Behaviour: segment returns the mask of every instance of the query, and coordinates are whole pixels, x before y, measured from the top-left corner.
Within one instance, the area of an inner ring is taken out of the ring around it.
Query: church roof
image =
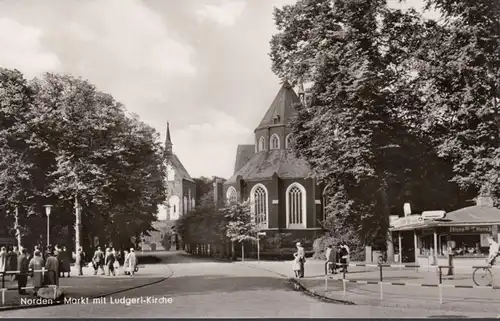
[[[277,150],[265,151],[254,154],[252,158],[230,178],[225,183],[225,185],[236,183],[236,177],[241,175],[243,180],[249,180],[270,179],[275,172],[280,178],[306,178],[310,175],[311,171],[306,162],[295,157],[293,151],[280,149],[282,150]]]
[[[245,165],[252,157],[255,153],[255,145],[238,145],[235,164],[234,173],[235,173]]]
[[[271,105],[267,111],[264,117],[257,128],[266,127],[275,124],[288,124],[290,120],[295,112],[294,104],[301,102],[299,98],[289,83],[285,81],[282,86]],[[276,123],[274,120],[275,116],[279,116],[279,121]]]
[[[169,154],[171,155],[167,155],[168,164],[169,164],[175,169],[176,175],[178,175],[183,179],[193,182],[195,182],[194,181],[187,171],[178,157],[174,154]]]

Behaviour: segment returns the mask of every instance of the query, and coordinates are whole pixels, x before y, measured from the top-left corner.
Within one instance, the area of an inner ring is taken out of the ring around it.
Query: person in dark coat
[[[5,271],[7,272],[16,271],[14,270],[13,269],[12,254],[12,250],[9,245],[7,248],[7,250],[5,262]]]
[[[83,275],[83,267],[85,264],[85,253],[81,247],[80,247],[75,255],[75,263],[78,270],[78,275]]]
[[[61,269],[62,277],[65,277],[65,273],[67,273],[67,277],[70,277],[71,265],[71,258],[68,251],[66,247],[63,247],[60,254],[61,262],[61,266],[60,264]]]
[[[101,275],[103,275],[105,274],[104,269],[105,258],[104,254],[101,249],[101,247],[98,247],[94,254],[92,261],[94,269],[94,275],[98,275],[97,274],[99,267],[102,271]]]
[[[15,246],[14,245],[13,250],[10,255],[11,255],[10,263],[11,265],[12,271],[17,271],[18,269],[18,259],[19,251],[17,246]],[[17,273],[12,275],[12,280],[13,282],[16,278],[17,280]]]
[[[34,290],[34,294],[36,297],[39,287],[40,289],[43,285],[43,276],[41,270],[41,269],[45,267],[45,263],[40,251],[36,250],[34,253],[34,257],[31,260],[29,264],[29,269],[33,271],[32,274],[33,284]]]
[[[325,275],[329,273],[328,272],[335,274],[337,269],[336,262],[337,264],[337,249],[331,245],[328,245],[326,252]]]
[[[107,273],[108,277],[111,273],[114,277],[115,275],[114,264],[116,259],[114,254],[109,247],[106,251],[105,264],[107,268]]]
[[[341,272],[347,273],[347,258],[348,252],[346,248],[342,245],[340,245],[339,250],[339,256],[342,269]]]
[[[45,265],[45,269],[47,270],[46,279],[47,280],[46,284],[49,285],[59,285],[59,262],[54,252],[48,252],[47,255],[47,259]]]
[[[27,250],[23,248],[20,253],[20,254],[17,258],[17,263],[19,271],[19,273],[17,277],[19,294],[26,294],[26,290],[22,288],[26,287],[29,271],[29,262],[27,254]]]

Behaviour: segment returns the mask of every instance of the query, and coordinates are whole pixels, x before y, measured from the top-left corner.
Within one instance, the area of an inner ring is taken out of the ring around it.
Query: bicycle
[[[492,278],[491,265],[487,265],[489,266],[477,266],[472,268],[474,268],[473,275],[472,274],[473,281],[476,286],[491,286],[492,284]]]
[[[387,254],[388,253],[384,252],[378,257],[378,264],[381,265],[387,263]]]

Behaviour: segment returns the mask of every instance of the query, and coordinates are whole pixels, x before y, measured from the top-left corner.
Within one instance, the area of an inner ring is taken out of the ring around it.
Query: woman
[[[46,280],[47,280],[46,284],[49,285],[59,285],[59,275],[60,277],[59,270],[59,261],[54,253],[55,252],[48,252],[47,254],[47,258],[45,266],[47,273]]]
[[[115,248],[113,248],[112,252],[115,258],[114,267],[114,269],[116,273],[116,275],[119,275],[120,263],[121,258],[120,257],[120,252],[117,252]]]
[[[298,252],[294,253],[293,267],[294,275],[296,278],[300,276],[300,272],[301,268],[300,262],[301,260],[298,254]]]
[[[34,289],[34,294],[36,297],[39,287],[40,289],[43,285],[43,276],[41,270],[45,266],[45,262],[41,256],[41,252],[37,249],[34,253],[34,257],[31,260],[29,264],[29,269],[34,272],[32,272],[33,285]]]
[[[124,273],[125,275],[129,275],[130,273],[129,269],[130,265],[130,255],[128,250],[124,250],[124,260],[123,267]]]

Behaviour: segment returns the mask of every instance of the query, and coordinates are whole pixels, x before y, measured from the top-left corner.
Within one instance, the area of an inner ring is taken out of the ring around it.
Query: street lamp
[[[50,242],[49,243],[50,237],[50,217],[52,205],[44,205],[46,214],[47,216],[47,247],[49,246]]]
[[[266,232],[258,232],[257,235],[257,255],[258,263],[260,263],[260,249],[259,236],[266,236]]]

